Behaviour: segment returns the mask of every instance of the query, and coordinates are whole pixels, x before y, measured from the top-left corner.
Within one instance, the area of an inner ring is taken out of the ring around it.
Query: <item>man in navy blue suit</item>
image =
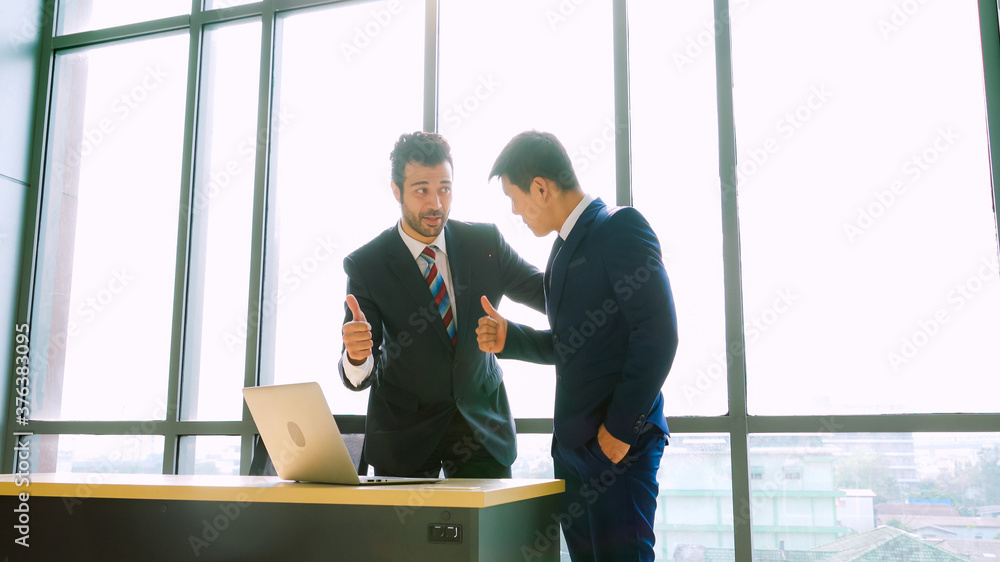
[[[658,485],[656,476],[668,434],[661,389],[674,358],[678,342],[675,309],[656,236],[643,216],[632,207],[610,208],[582,191],[566,150],[553,135],[529,130],[514,137],[498,156],[490,175],[499,178],[512,206],[536,236],[558,233],[544,276],[546,312],[551,330],[540,331],[507,321],[496,312],[485,295],[480,299],[487,316],[481,318],[477,330],[480,349],[505,357],[556,365],[553,453],[555,477],[566,480],[566,493],[561,496],[561,511],[557,516],[573,561],[653,560],[653,525]]]
[[[401,135],[391,154],[392,190],[402,212],[400,221],[351,254],[343,261],[349,284],[343,331],[344,352],[338,366],[344,384],[353,391],[371,387],[366,420],[365,458],[380,476],[437,476],[442,469],[447,477],[482,478],[509,478],[516,453],[515,429],[500,369],[494,355],[479,350],[475,332],[480,311],[479,295],[486,295],[495,302],[505,295],[540,311],[544,309],[542,273],[522,259],[506,244],[495,225],[448,220],[452,194],[452,159],[447,141],[436,133],[419,132]]]

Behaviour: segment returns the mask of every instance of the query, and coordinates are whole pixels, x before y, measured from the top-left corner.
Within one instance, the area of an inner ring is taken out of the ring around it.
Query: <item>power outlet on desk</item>
[[[428,537],[430,542],[462,543],[462,526],[458,524],[428,524]]]

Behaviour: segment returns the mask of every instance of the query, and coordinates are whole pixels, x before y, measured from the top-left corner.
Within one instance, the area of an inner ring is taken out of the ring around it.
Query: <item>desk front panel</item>
[[[0,539],[11,560],[137,560],[164,561],[193,560],[220,561],[290,560],[299,561],[321,560],[415,562],[558,560],[557,495],[518,492],[527,498],[481,507],[431,505],[436,494],[372,489],[374,498],[386,492],[404,494],[396,505],[371,505],[262,501],[244,492],[222,500],[152,499],[131,496],[156,495],[157,491],[132,489],[91,493],[90,497],[39,495],[44,486],[32,484],[35,492],[27,501],[29,517],[27,549],[13,542],[22,535],[14,525],[0,525]],[[21,501],[0,484],[0,513],[6,513],[14,524]],[[474,492],[477,486],[452,484],[454,490]],[[286,487],[308,489],[318,485],[281,484]],[[185,496],[202,492],[178,489]],[[325,486],[327,500],[336,491]],[[510,483],[497,489],[512,493]],[[127,497],[98,497],[102,495],[115,495]]]

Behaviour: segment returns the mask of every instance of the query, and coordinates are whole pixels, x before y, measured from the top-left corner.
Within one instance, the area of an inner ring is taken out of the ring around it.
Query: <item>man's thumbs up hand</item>
[[[482,306],[487,316],[481,317],[476,331],[477,335],[477,341],[481,350],[488,353],[499,353],[503,351],[505,345],[507,329],[507,320],[498,313],[488,300],[486,296],[482,296],[481,299]]]
[[[346,300],[347,305],[353,314],[353,320],[363,322],[367,320],[363,312],[360,308],[360,306],[356,298],[353,294],[348,294]]]
[[[353,315],[353,321],[345,323],[343,327],[343,340],[350,362],[355,365],[362,365],[368,357],[372,355],[372,339],[371,328],[355,296],[349,293],[346,299],[347,305]]]

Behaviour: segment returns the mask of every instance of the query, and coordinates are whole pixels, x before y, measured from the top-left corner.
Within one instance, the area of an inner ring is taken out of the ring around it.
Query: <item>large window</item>
[[[649,219],[661,243],[678,310],[680,350],[663,390],[673,435],[661,468],[656,549],[661,560],[844,559],[853,541],[955,560],[989,552],[981,541],[998,540],[1000,389],[993,350],[1000,339],[1000,300],[995,171],[1000,168],[989,134],[1000,129],[1000,34],[992,1],[853,0],[832,4],[788,0],[756,1],[321,0],[128,2],[112,0],[49,0],[38,91],[39,133],[29,183],[41,189],[29,207],[37,232],[25,245],[18,323],[30,324],[32,470],[239,475],[248,471],[255,428],[239,392],[244,385],[318,381],[336,415],[364,415],[368,395],[344,389],[337,372],[346,283],[343,257],[398,221],[399,208],[391,193],[388,155],[400,133],[435,129],[449,138],[455,159],[454,220],[493,222],[522,257],[543,268],[553,239],[532,236],[488,174],[495,157],[512,135],[530,128],[554,132],[569,150],[584,189],[612,205],[634,205]],[[551,368],[504,361],[504,377],[519,429],[516,477],[549,477],[554,378]],[[500,310],[513,319],[544,328],[545,316],[506,301]],[[6,389],[8,428],[15,424],[15,394]],[[12,447],[4,445],[3,466],[12,467]]]
[[[629,31],[632,164],[632,203],[643,212],[658,235],[676,303],[681,343],[664,390],[668,416],[724,415],[728,405],[726,378],[727,367],[722,258],[722,224],[719,166],[714,45],[704,23],[714,21],[710,2],[662,2],[646,0],[629,4]]]
[[[547,15],[551,8],[534,0],[479,3],[462,0],[443,0],[441,6],[439,128],[453,146],[456,185],[452,216],[460,219],[496,223],[507,242],[526,260],[544,269],[555,235],[539,240],[510,209],[509,199],[503,194],[498,181],[487,182],[492,165],[500,151],[514,135],[528,129],[546,130],[558,136],[571,156],[582,187],[612,206],[616,200],[614,172],[614,113],[612,47],[611,11],[609,4],[598,2],[581,6],[571,21],[552,21]],[[501,362],[514,416],[529,418],[551,418],[556,380],[551,368],[506,360]],[[499,310],[512,320],[537,327],[547,327],[545,316],[518,303],[504,301]],[[524,64],[540,50],[560,57],[562,64]],[[486,27],[465,24],[480,18],[493,23]],[[572,116],[563,111],[572,99]],[[534,41],[518,41],[521,36],[536,37]]]
[[[800,554],[794,551],[849,552],[861,540],[865,540],[873,558],[905,560],[909,552],[926,552],[927,557],[940,550],[966,554],[989,552],[1000,533],[1000,520],[990,516],[1000,495],[999,480],[1000,438],[998,434],[881,433],[865,434],[844,433],[840,434],[786,434],[752,435],[750,441],[751,462],[760,468],[761,479],[753,481],[748,513],[753,525],[755,549],[764,550],[785,550],[789,560]],[[964,559],[937,554],[939,560]],[[983,541],[979,549],[972,541]]]
[[[54,63],[53,82],[43,222],[31,363],[38,383],[33,386],[34,419],[65,420],[129,420],[162,418],[166,410],[175,283],[188,45],[187,35],[176,33],[57,52]]]
[[[202,242],[191,250],[192,273],[189,286],[186,365],[182,395],[182,419],[203,420],[235,420],[241,417],[246,348],[245,329],[249,291],[252,219],[256,154],[256,125],[258,61],[244,54],[260,49],[261,24],[258,18],[208,28],[205,35],[199,134],[193,196],[189,205],[194,239]]]
[[[422,46],[423,4],[411,0],[389,3],[347,3],[301,12],[291,12],[278,20],[277,42],[281,45],[274,87],[278,120],[276,141],[271,152],[274,177],[273,239],[265,277],[265,303],[262,322],[264,337],[274,341],[273,357],[265,357],[261,378],[278,384],[319,380],[334,412],[365,414],[368,394],[348,391],[340,381],[336,363],[341,355],[341,326],[344,320],[346,277],[342,264],[345,256],[397,222],[400,214],[390,186],[389,154],[398,135],[421,129],[423,63]]]
[[[59,1],[56,34],[69,34],[128,24],[190,13],[192,3],[188,0],[159,0],[155,2],[134,2],[127,0],[63,0]]]
[[[914,412],[996,412],[1000,380],[985,373],[993,371],[992,342],[1000,341],[1000,267],[997,262],[997,223],[993,207],[978,13],[974,1],[924,5],[900,16],[895,2],[861,2],[824,6],[787,0],[733,12],[733,46],[745,332],[747,336],[748,405],[752,414],[868,414]],[[787,26],[784,19],[825,22],[823,26]],[[933,392],[944,378],[950,391]]]

